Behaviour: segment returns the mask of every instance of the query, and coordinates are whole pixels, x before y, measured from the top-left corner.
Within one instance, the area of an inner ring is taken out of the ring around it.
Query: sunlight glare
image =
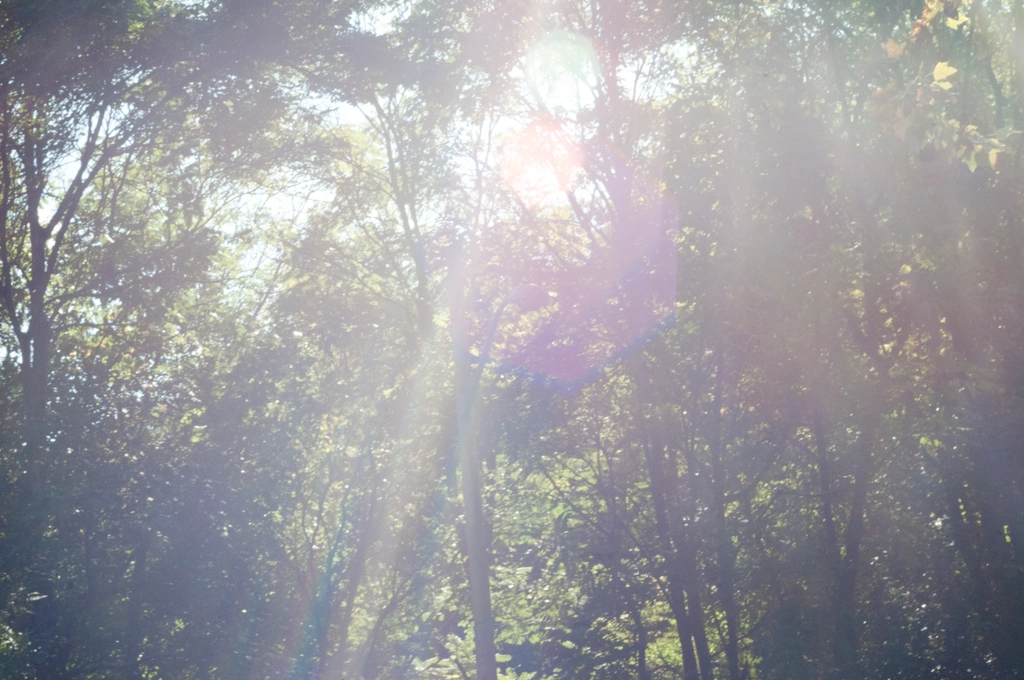
[[[525,58],[525,73],[527,85],[538,106],[543,110],[554,115],[575,114],[593,105],[600,71],[597,54],[590,40],[578,34],[564,30],[556,30],[545,35],[532,46]]]
[[[535,120],[505,143],[502,149],[501,160],[501,176],[506,185],[513,189],[523,202],[532,207],[557,199],[572,187],[576,178],[582,170],[583,151],[564,134],[555,120]]]

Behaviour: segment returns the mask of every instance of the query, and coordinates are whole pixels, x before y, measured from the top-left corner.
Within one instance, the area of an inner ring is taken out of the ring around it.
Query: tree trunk
[[[715,351],[718,361],[715,380],[714,399],[712,406],[713,429],[710,449],[712,473],[711,477],[712,509],[715,531],[718,586],[718,594],[725,614],[727,638],[725,642],[725,648],[730,680],[740,680],[740,671],[738,653],[738,612],[735,600],[735,552],[726,522],[725,512],[726,504],[724,487],[725,483],[725,471],[721,461],[724,450],[722,412],[724,408],[722,394],[725,358],[722,344],[719,340]]]
[[[834,668],[839,668],[843,654],[840,641],[843,625],[840,620],[841,604],[839,596],[839,586],[842,576],[842,559],[834,516],[834,506],[835,502],[833,488],[832,462],[830,458],[824,419],[820,410],[815,408],[812,418],[812,429],[817,457],[817,466],[821,499],[821,508],[825,537],[825,550],[828,570],[832,578],[832,607],[833,611],[832,660]]]
[[[128,612],[125,633],[125,660],[127,677],[131,680],[143,680],[143,673],[139,663],[139,658],[141,653],[142,631],[142,594],[145,586],[144,581],[146,562],[151,541],[150,532],[143,528],[139,544],[133,551],[132,558],[134,564],[132,569],[130,598],[128,604]]]
[[[682,650],[684,680],[710,679],[710,660],[706,637],[703,633],[703,614],[697,589],[696,559],[695,546],[688,536],[673,498],[678,496],[679,477],[670,461],[666,461],[664,444],[652,440],[649,432],[644,450],[647,463],[659,542],[666,561],[667,599],[674,618]]]

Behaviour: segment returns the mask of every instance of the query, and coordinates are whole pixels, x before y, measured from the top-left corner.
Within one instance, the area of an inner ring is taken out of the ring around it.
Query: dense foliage
[[[938,679],[1024,678],[1024,144],[1024,4],[1018,0],[90,0],[4,0],[0,22],[0,677],[29,679],[474,678],[453,366],[474,362],[499,666],[505,678]],[[580,356],[582,379],[565,390],[521,362],[553,319],[583,319],[598,297],[603,332],[563,331],[558,357]],[[663,324],[613,330],[652,281],[675,281]],[[653,223],[660,241],[647,266],[675,268],[670,278],[652,279],[615,264]],[[538,310],[516,301],[524,283],[558,294]],[[451,326],[461,323],[471,346],[452,345]]]

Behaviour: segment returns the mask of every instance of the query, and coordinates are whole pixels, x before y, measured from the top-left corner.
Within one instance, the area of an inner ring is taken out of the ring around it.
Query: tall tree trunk
[[[842,576],[842,559],[834,515],[835,500],[834,495],[832,466],[824,419],[820,408],[815,408],[812,417],[812,429],[817,457],[817,468],[821,501],[821,510],[825,536],[825,551],[828,571],[832,579],[831,587],[832,595],[833,626],[831,652],[833,668],[840,668],[844,653],[841,642],[843,625],[840,620],[841,604],[839,596],[839,586]]]
[[[371,545],[377,533],[377,515],[376,510],[378,487],[375,476],[371,489],[369,506],[361,522],[362,528],[356,550],[350,558],[345,572],[347,580],[343,596],[343,605],[338,623],[338,644],[342,654],[346,650],[356,602],[364,577]],[[328,659],[328,654],[325,635],[320,644],[320,655],[318,677],[323,677]],[[342,537],[340,531],[336,540],[340,541]]]
[[[837,624],[836,647],[836,665],[845,677],[859,677],[859,637],[856,625],[856,609],[855,594],[860,565],[860,549],[863,537],[866,503],[872,470],[871,464],[877,429],[877,415],[873,408],[873,404],[869,404],[865,421],[862,425],[858,439],[854,445],[854,478],[849,518],[847,522],[844,545],[845,549],[836,590]]]
[[[132,557],[133,564],[125,634],[125,661],[127,677],[131,680],[143,680],[143,672],[138,659],[141,655],[142,631],[142,596],[144,588],[144,577],[146,569],[146,563],[151,542],[151,533],[142,527],[142,534],[138,546],[133,550]]]
[[[723,425],[722,420],[724,407],[722,393],[725,370],[725,357],[722,343],[719,339],[715,351],[718,363],[715,379],[714,396],[712,407],[713,431],[710,449],[712,474],[711,478],[712,510],[715,529],[718,593],[726,618],[726,635],[725,648],[730,680],[740,680],[740,671],[738,653],[738,613],[735,597],[735,553],[725,517],[725,471],[721,461],[724,450]]]
[[[636,602],[632,602],[631,614],[634,626],[636,638],[636,642],[637,674],[638,680],[651,680],[652,676],[650,670],[647,666],[647,656],[648,638],[647,629],[643,621],[642,612]]]
[[[668,482],[665,470],[664,448],[660,443],[652,442],[649,435],[644,450],[649,473],[650,486],[655,512],[656,526],[661,551],[666,560],[667,599],[674,618],[681,646],[683,661],[683,680],[697,680],[698,675],[697,663],[693,645],[693,635],[684,592],[685,579],[682,572],[678,546],[674,545],[666,486]]]
[[[703,613],[700,600],[699,583],[696,567],[696,542],[689,536],[678,504],[680,479],[672,457],[666,459],[667,449],[658,437],[648,432],[647,442],[644,448],[649,477],[659,542],[666,561],[667,599],[674,618],[682,650],[684,680],[708,680],[712,677],[709,648],[703,626]]]

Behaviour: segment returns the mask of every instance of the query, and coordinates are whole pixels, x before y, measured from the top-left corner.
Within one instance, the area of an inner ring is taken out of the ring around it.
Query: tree
[[[196,3],[7,2],[0,11],[0,453],[0,675],[27,678],[473,677],[474,646],[455,455],[455,403],[444,287],[455,243],[463,243],[469,360],[479,369],[480,444],[500,673],[508,678],[1016,678],[1022,668],[1024,469],[1020,464],[1022,296],[1020,158],[1019,6],[991,1],[698,3],[596,1],[351,3],[321,0]],[[509,292],[527,281],[557,293],[547,308],[487,323]],[[672,304],[649,272],[674,259]],[[637,244],[657,231],[659,248],[637,254]]]

